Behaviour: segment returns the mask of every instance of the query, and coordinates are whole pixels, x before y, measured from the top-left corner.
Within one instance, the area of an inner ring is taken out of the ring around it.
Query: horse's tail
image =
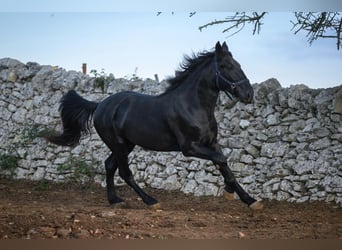
[[[58,145],[67,146],[73,146],[79,143],[82,134],[88,134],[90,131],[90,123],[92,119],[93,114],[97,107],[98,103],[86,100],[77,94],[75,90],[71,90],[61,98],[61,103],[59,109],[63,125],[63,132],[61,135],[53,136],[47,136],[46,139],[51,142]]]

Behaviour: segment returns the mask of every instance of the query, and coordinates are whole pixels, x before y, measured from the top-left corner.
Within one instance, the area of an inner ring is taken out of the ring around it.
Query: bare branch
[[[318,12],[320,13],[310,12],[305,13],[303,12],[294,12],[296,20],[295,21],[291,21],[293,25],[292,30],[294,30],[294,35],[302,31],[307,32],[306,36],[308,37],[308,41],[310,45],[316,40],[323,38],[331,38],[336,39],[336,43],[338,51],[341,47],[341,40],[342,18],[341,13],[337,12]]]
[[[325,38],[336,39],[337,50],[342,49],[342,12],[294,12],[295,21],[290,20],[293,26],[291,30],[296,34],[300,32],[305,32],[310,45],[316,40]],[[227,27],[223,29],[222,33],[227,33],[232,36],[238,33],[246,27],[246,25],[252,25],[253,31],[252,30],[253,35],[259,34],[262,24],[263,26],[262,20],[268,12],[236,12],[236,13],[221,20],[215,20],[199,27],[200,31],[215,25],[227,25]],[[195,12],[190,12],[188,17],[191,17],[197,13]],[[162,12],[157,12],[158,17]],[[171,12],[173,16],[175,12]]]
[[[342,36],[341,38],[342,24],[342,19],[341,17],[339,25],[337,29],[337,49],[341,48]]]
[[[197,13],[195,12],[190,12],[189,15],[189,17],[191,17]]]
[[[232,16],[230,16],[223,20],[215,20],[211,22],[201,26],[199,28],[200,31],[214,25],[221,24],[228,24],[228,27],[222,31],[223,33],[227,32],[228,34],[231,30],[238,29],[231,35],[233,35],[239,32],[245,27],[246,23],[249,24],[253,24],[253,35],[260,32],[261,26],[263,24],[261,21],[267,13],[268,12],[257,13],[259,12],[254,12],[250,14],[249,14],[245,12],[237,12]]]

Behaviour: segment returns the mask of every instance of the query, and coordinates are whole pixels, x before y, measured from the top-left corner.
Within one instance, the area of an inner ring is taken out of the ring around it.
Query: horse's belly
[[[135,129],[126,129],[125,136],[130,142],[134,144],[150,150],[159,151],[179,151],[179,147],[178,143],[176,139],[170,132],[165,129],[160,128],[156,127],[146,124],[142,125],[135,125]],[[142,126],[144,127],[138,127]]]

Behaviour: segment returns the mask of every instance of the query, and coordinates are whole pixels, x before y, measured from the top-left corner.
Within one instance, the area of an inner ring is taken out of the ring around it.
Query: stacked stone
[[[218,113],[221,120],[221,131],[220,135],[222,146],[227,146],[228,154],[228,160],[240,181],[250,192],[262,198],[302,202],[321,200],[342,202],[341,190],[342,180],[342,116],[334,111],[335,94],[339,87],[328,89],[310,89],[304,85],[298,85],[287,88],[282,88],[277,80],[271,79],[263,83],[254,85],[255,93],[255,103],[248,105],[236,104],[231,110],[225,110],[220,104]]]
[[[262,83],[253,85],[255,92],[255,103],[246,105],[229,101],[224,95],[220,96],[215,114],[219,124],[219,142],[231,168],[239,181],[249,193],[258,198],[284,200],[292,202],[319,201],[333,201],[342,206],[342,101],[341,86],[328,89],[311,89],[302,84],[283,89],[276,79],[270,79]],[[79,159],[92,166],[95,171],[94,181],[105,185],[103,162],[110,153],[94,130],[82,139],[80,145],[71,148],[52,145],[39,138],[25,139],[25,135],[33,126],[54,128],[61,131],[61,124],[58,109],[60,97],[70,89],[74,89],[88,100],[100,101],[110,94],[128,90],[155,95],[163,92],[167,86],[167,82],[158,83],[152,80],[134,81],[123,79],[116,79],[101,89],[94,84],[94,79],[75,71],[67,71],[61,68],[52,66],[42,66],[36,63],[25,64],[13,59],[5,58],[0,60],[0,133],[1,139],[0,156],[15,152],[21,157],[15,170],[15,178],[38,180],[44,179],[56,181],[66,181],[73,173],[73,169],[60,167],[70,163],[70,159]],[[222,177],[217,169],[211,162],[190,157],[186,158],[180,153],[149,152],[137,147],[130,155],[130,167],[139,185],[170,190],[178,190],[196,195],[222,195],[224,186]],[[117,175],[114,181],[119,185],[124,183]],[[8,169],[0,169],[2,175],[8,174]]]

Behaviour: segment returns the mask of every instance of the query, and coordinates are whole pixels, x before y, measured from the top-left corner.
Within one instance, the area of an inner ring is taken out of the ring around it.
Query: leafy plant
[[[48,182],[45,180],[40,180],[36,182],[34,186],[34,190],[37,191],[46,191],[48,188]]]
[[[0,165],[2,169],[6,170],[10,170],[14,169],[18,167],[18,160],[20,159],[18,155],[10,154],[0,154]]]
[[[138,76],[137,71],[138,73],[138,67],[136,67],[133,74],[129,75],[126,75],[125,78],[126,79],[130,81],[141,81],[142,79],[142,78]]]
[[[21,144],[22,142],[25,146],[26,145],[33,142],[34,139],[41,137],[47,137],[45,136],[50,135],[55,132],[53,131],[45,126],[44,126],[37,124],[28,124],[30,125],[26,125],[22,133],[21,138]]]
[[[62,164],[58,166],[57,171],[65,173],[70,173],[71,175],[69,178],[70,181],[82,182],[84,178],[91,179],[95,174],[95,169],[85,161],[71,156],[67,163]]]
[[[94,82],[94,87],[96,88],[100,88],[104,94],[105,90],[105,87],[111,82],[115,79],[113,75],[114,74],[111,74],[107,75],[104,70],[105,69],[101,69],[101,70],[99,73],[97,70],[93,69],[90,72],[90,74],[93,74],[95,79]]]
[[[9,147],[8,151],[0,154],[0,167],[1,173],[0,171],[0,176],[6,176],[9,174],[8,178],[9,177],[11,178],[15,176],[15,171],[16,169],[19,165],[19,163],[18,163],[21,158],[16,150],[15,146],[13,145],[10,147]]]
[[[47,128],[41,126],[37,124],[26,124],[22,130],[15,131],[15,138],[8,148],[7,148],[6,152],[0,154],[0,169],[9,172],[12,178],[15,174],[15,170],[19,165],[19,160],[26,157],[26,154],[23,156],[19,154],[19,149],[27,147],[31,143],[32,143],[35,138],[41,137],[48,133],[50,133]]]

